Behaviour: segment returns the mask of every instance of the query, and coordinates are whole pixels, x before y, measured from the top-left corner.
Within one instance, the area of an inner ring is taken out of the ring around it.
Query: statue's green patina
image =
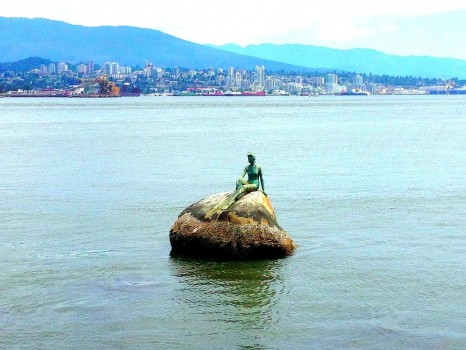
[[[265,191],[263,178],[262,171],[261,167],[255,164],[255,155],[249,152],[247,156],[249,164],[245,168],[243,173],[237,181],[236,184],[236,190],[237,194],[236,199],[240,197],[244,193],[246,193],[258,190],[261,185],[263,191]],[[249,176],[247,181],[243,180],[243,179],[246,174]]]
[[[223,201],[213,207],[205,216],[206,219],[211,219],[215,216],[218,217],[222,212],[226,210],[238,200],[241,196],[250,192],[257,191],[262,186],[262,191],[266,196],[265,191],[262,170],[260,166],[256,165],[255,160],[255,155],[251,153],[247,154],[249,164],[245,167],[244,171],[237,181],[236,184],[236,191],[229,194],[227,198]],[[248,175],[247,181],[243,179],[246,174]]]

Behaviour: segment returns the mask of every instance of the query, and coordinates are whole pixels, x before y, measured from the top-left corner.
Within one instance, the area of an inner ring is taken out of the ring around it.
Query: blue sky
[[[328,0],[310,1],[288,0],[284,1],[238,0],[228,2],[216,0],[154,0],[110,1],[82,0],[75,2],[66,2],[54,0],[26,0],[2,2],[0,17],[40,17],[64,21],[69,23],[89,26],[112,25],[126,25],[156,29],[183,39],[202,44],[217,44],[235,43],[243,46],[263,43],[316,45],[342,49],[359,48],[371,48],[388,53],[403,55],[425,55],[466,59],[466,49],[463,26],[466,21],[466,0],[374,0]]]

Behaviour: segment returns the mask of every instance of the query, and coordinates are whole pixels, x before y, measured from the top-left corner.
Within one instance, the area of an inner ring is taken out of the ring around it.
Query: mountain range
[[[143,65],[145,61],[149,61],[158,67],[182,67],[191,68],[226,67],[232,66],[251,69],[258,65],[263,65],[272,70],[303,70],[303,67],[294,66],[289,64],[240,55],[183,40],[156,30],[125,26],[111,26],[89,27],[68,24],[64,22],[38,18],[33,19],[0,17],[0,62],[10,62],[32,57],[40,57],[56,61],[62,61],[74,63],[93,61],[100,64],[109,61],[117,62],[122,65],[133,66]]]
[[[279,45],[267,44],[242,47],[232,44],[220,46],[196,44],[153,29],[124,26],[111,26],[89,27],[69,24],[64,22],[38,18],[33,19],[0,17],[0,62],[11,62],[31,57],[41,57],[55,61],[65,61],[73,63],[92,61],[101,64],[107,61],[113,61],[130,66],[141,66],[146,61],[150,61],[157,67],[183,67],[196,69],[209,67],[220,68],[227,68],[231,66],[237,68],[252,69],[257,65],[264,65],[268,71],[343,71],[370,74],[402,76],[416,76],[426,78],[466,78],[466,61],[457,59],[422,56],[396,56],[369,49],[359,49],[343,50],[307,45]]]
[[[272,59],[303,67],[315,67],[325,70],[330,70],[334,69],[342,71],[381,75],[404,76],[413,76],[427,78],[438,78],[449,79],[454,77],[462,79],[466,78],[466,61],[452,58],[442,58],[423,56],[398,56],[385,54],[381,52],[369,49],[360,49],[340,50],[317,46],[297,45],[275,45],[271,44],[253,45],[243,47],[232,44],[220,46],[212,46],[229,52],[267,59]]]

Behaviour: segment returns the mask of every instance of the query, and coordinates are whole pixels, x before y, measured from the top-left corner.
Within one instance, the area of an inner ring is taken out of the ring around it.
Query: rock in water
[[[268,197],[258,190],[245,195],[217,217],[211,220],[206,219],[205,215],[215,206],[225,200],[231,192],[219,193],[211,196],[191,205],[181,212],[170,231],[170,241],[173,253],[180,253],[213,257],[217,257],[247,259],[283,257],[291,254],[296,246],[289,236],[277,223],[275,214]]]

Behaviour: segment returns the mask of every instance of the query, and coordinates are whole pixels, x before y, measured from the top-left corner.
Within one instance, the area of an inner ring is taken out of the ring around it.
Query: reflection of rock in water
[[[222,329],[231,333],[232,329],[238,329],[238,337],[244,337],[251,332],[256,336],[260,338],[258,331],[272,327],[278,322],[278,313],[275,307],[279,294],[283,293],[283,287],[280,276],[280,268],[283,260],[275,260],[240,262],[228,262],[193,260],[194,259],[176,257],[171,259],[174,275],[178,276],[185,287],[177,290],[174,297],[181,306],[190,309],[185,313],[190,314],[194,311],[195,315],[202,321],[215,322],[215,326],[220,333]],[[261,348],[260,341],[256,348]]]

